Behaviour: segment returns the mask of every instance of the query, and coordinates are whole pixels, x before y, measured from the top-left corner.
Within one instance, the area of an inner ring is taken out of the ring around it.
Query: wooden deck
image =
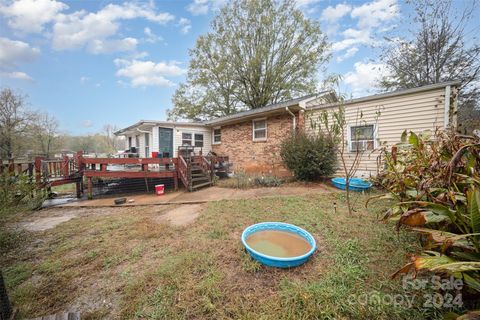
[[[87,194],[90,200],[93,196],[93,178],[124,178],[128,179],[169,178],[173,179],[174,187],[177,191],[179,180],[190,191],[212,184],[216,163],[228,161],[228,157],[208,157],[197,155],[187,158],[180,156],[176,158],[89,158],[84,156],[81,151],[73,156],[54,159],[46,159],[42,157],[36,157],[32,160],[26,161],[16,161],[12,160],[0,162],[0,173],[6,170],[12,174],[27,174],[42,188],[48,188],[72,183],[76,184],[77,197],[84,193],[84,176],[87,183]]]

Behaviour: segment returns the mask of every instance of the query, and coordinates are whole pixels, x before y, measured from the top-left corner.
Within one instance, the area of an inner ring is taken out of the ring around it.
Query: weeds
[[[267,175],[248,175],[242,172],[239,172],[230,178],[219,180],[217,183],[218,186],[228,188],[246,189],[250,188],[259,187],[279,187],[284,183],[284,179],[281,179],[275,176]]]

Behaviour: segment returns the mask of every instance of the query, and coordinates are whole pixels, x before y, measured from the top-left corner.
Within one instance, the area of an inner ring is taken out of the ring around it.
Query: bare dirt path
[[[185,226],[195,221],[205,207],[205,203],[214,201],[263,198],[285,196],[303,195],[336,192],[333,188],[324,184],[312,184],[308,185],[288,184],[284,186],[268,188],[238,189],[214,187],[207,188],[194,192],[174,192],[159,196],[150,194],[130,195],[126,196],[127,203],[120,205],[114,205],[114,201],[117,197],[88,200],[73,202],[53,207],[26,215],[17,223],[20,227],[29,231],[40,232],[51,229],[62,223],[78,217],[94,215],[106,215],[129,212],[135,214],[142,210],[142,212],[151,212],[156,214],[154,221],[158,223],[167,223],[177,226]]]

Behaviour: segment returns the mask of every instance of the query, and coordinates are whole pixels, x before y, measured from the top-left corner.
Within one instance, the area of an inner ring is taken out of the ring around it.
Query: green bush
[[[316,135],[308,135],[304,133],[297,133],[287,138],[282,142],[281,149],[281,156],[285,165],[294,175],[297,179],[302,180],[310,181],[325,177],[329,177],[335,172],[337,160],[336,153],[336,145],[330,136],[320,133]]]
[[[0,175],[0,202],[2,205],[0,208],[0,216],[3,215],[13,213],[17,211],[37,209],[41,205],[45,198],[44,193],[38,189],[36,184],[28,175],[15,175],[5,172]]]

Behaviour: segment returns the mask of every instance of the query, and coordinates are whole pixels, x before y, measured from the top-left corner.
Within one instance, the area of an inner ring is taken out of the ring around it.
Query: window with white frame
[[[138,154],[140,151],[140,137],[141,136],[137,135],[135,137],[135,143],[136,153]]]
[[[203,147],[204,143],[203,138],[204,140],[204,138],[203,134],[194,134],[194,146],[197,147]]]
[[[145,157],[149,157],[150,156],[149,145],[149,133],[145,133],[144,137],[145,145]]]
[[[192,146],[192,134],[190,133],[182,133],[182,145],[184,146],[189,145],[187,146]]]
[[[218,144],[221,143],[221,128],[215,128],[213,131],[213,142],[214,144]]]
[[[255,141],[259,141],[266,140],[267,138],[267,123],[266,119],[256,119],[258,120],[253,120],[253,140]]]
[[[349,150],[352,152],[362,151],[373,150],[375,146],[375,125],[362,125],[360,126],[351,126],[349,134]]]

